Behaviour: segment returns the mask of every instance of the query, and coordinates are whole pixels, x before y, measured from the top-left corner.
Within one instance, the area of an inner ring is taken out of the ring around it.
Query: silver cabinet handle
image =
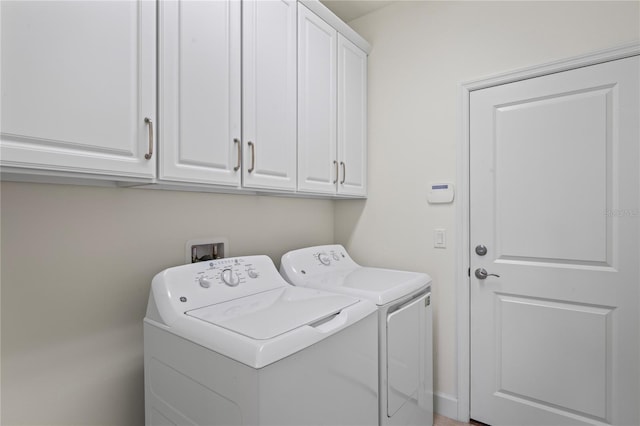
[[[343,177],[340,183],[340,184],[344,184],[346,179],[346,166],[344,162],[340,162],[340,164],[342,168],[342,177]]]
[[[237,148],[237,165],[233,168],[235,169],[232,170],[237,171],[240,169],[241,165],[241,147],[240,140],[236,138],[234,138],[234,144],[236,144]]]
[[[483,280],[490,276],[498,277],[499,279],[500,275],[496,274],[490,274],[483,268],[477,268],[474,273],[476,278]]]
[[[336,184],[338,180],[339,176],[338,166],[338,162],[334,160],[333,163],[335,167],[335,181],[334,179],[333,184]]]
[[[153,154],[153,123],[151,119],[147,117],[146,116],[144,120],[147,125],[148,125],[149,129],[149,148],[148,153],[143,157],[148,160],[152,158]]]
[[[251,149],[252,157],[251,167],[247,170],[249,172],[247,173],[252,173],[254,171],[255,167],[256,154],[255,153],[255,144],[249,140],[248,145]]]

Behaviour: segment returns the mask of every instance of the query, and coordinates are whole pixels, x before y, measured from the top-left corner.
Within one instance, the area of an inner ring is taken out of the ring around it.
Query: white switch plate
[[[437,248],[446,248],[446,229],[439,228],[435,228],[437,229],[434,229],[434,247]]]

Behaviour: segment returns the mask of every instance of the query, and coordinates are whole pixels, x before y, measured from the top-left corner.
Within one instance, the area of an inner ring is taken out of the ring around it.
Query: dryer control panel
[[[318,259],[320,264],[326,266],[330,266],[334,262],[339,262],[348,258],[348,256],[343,248],[339,247],[331,246],[327,246],[326,249],[313,253],[313,256]]]
[[[152,282],[151,298],[147,312],[147,316],[154,314],[150,310],[153,305],[157,311],[156,317],[160,316],[163,322],[169,325],[167,321],[190,310],[216,304],[289,285],[281,277],[270,258],[266,256],[248,256],[244,257],[227,258],[183,265],[167,269],[156,275]]]
[[[296,282],[289,280],[288,273],[300,274],[307,277],[319,274],[325,274],[330,271],[351,270],[360,266],[352,260],[342,245],[326,245],[306,248],[292,251],[283,256],[280,271],[286,279],[292,282]]]

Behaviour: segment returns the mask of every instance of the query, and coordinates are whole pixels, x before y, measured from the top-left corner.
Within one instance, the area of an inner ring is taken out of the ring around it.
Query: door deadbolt
[[[477,255],[482,256],[486,255],[487,253],[487,247],[481,244],[475,247],[475,251]]]

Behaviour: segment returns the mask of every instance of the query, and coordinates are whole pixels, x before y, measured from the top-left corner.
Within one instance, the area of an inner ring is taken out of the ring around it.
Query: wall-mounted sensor
[[[453,202],[454,198],[454,185],[451,183],[432,183],[429,188],[429,193],[428,191],[427,198],[428,202],[432,204],[443,203],[449,203]]]

